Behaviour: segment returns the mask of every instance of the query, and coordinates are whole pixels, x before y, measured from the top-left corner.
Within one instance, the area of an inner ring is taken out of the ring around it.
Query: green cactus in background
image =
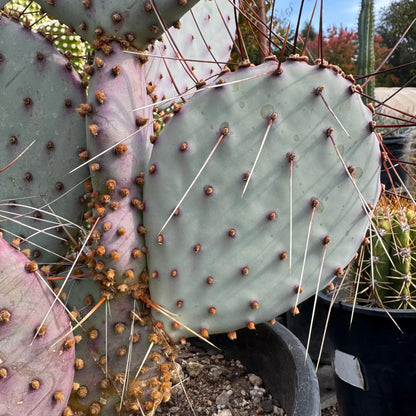
[[[358,65],[358,74],[360,75],[373,74],[375,70],[375,59],[374,44],[375,28],[374,5],[374,0],[361,0],[361,6],[358,23],[358,44],[359,46],[357,63]],[[364,87],[364,93],[370,97],[374,96],[375,83],[375,79],[373,76],[366,84]],[[369,102],[367,98],[364,102]]]
[[[416,286],[414,280],[416,269],[416,214],[414,204],[409,200],[393,195],[381,198],[374,212],[372,221],[373,225],[369,230],[366,238],[357,254],[356,258],[351,264],[348,275],[348,280],[353,283],[351,287],[351,296],[357,299],[360,304],[395,309],[416,309]]]

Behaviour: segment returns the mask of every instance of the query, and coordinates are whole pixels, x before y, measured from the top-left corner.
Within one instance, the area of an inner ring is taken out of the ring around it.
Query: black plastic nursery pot
[[[309,342],[308,353],[313,362],[317,363],[319,358],[319,364],[331,364],[333,347],[329,338],[325,336],[325,329],[328,312],[328,307],[326,303],[322,302],[320,297],[318,297],[314,311],[313,312],[315,300],[313,296],[302,302],[298,306],[300,313],[295,315],[291,311],[287,312],[285,316],[287,328],[300,340],[305,347],[308,345],[308,341],[310,329],[310,324],[313,316],[313,324]]]
[[[237,331],[237,339],[232,341],[224,334],[210,336],[210,341],[223,350],[224,354],[228,357],[238,359],[246,365],[248,369],[262,378],[265,386],[279,404],[285,411],[288,416],[320,416],[320,399],[318,382],[313,364],[308,356],[305,364],[306,350],[297,337],[281,324],[277,323],[273,325],[269,324],[256,325],[256,330],[243,329]]]
[[[406,178],[407,174],[405,170],[400,167],[397,162],[401,160],[408,142],[409,142],[409,135],[405,136],[392,136],[383,138],[383,143],[385,146],[394,166],[394,169],[389,166],[388,173],[384,167],[383,168],[381,174],[381,182],[389,189],[402,186],[402,182],[406,182]]]
[[[357,306],[353,307],[351,303],[341,302],[335,302],[331,311],[330,321],[332,322],[328,334],[334,347],[332,360],[334,368],[336,390],[339,412],[343,416],[389,416],[416,415],[416,311],[410,310],[388,310],[388,315],[384,309]],[[328,295],[320,294],[321,300],[329,305],[331,299]],[[350,321],[352,312],[354,313],[351,328]]]

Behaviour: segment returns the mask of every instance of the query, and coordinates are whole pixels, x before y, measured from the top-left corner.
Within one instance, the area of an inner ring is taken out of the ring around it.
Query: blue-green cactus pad
[[[352,83],[333,70],[292,61],[282,64],[282,74],[275,75],[278,63],[271,61],[257,67],[246,68],[224,76],[219,87],[200,92],[168,123],[155,145],[145,183],[145,221],[148,231],[146,238],[151,296],[154,301],[177,315],[176,319],[197,331],[205,329],[210,333],[230,331],[240,327],[266,321],[296,305],[297,287],[301,285],[300,301],[315,293],[322,263],[323,269],[319,286],[326,286],[339,268],[343,268],[353,256],[362,240],[369,222],[362,200],[374,205],[379,195],[380,153],[377,138],[369,126],[372,116],[370,110],[363,105],[359,95],[351,91]],[[179,208],[160,234],[160,230],[206,161],[221,135],[229,129]],[[244,197],[243,190],[270,124],[270,128]],[[315,211],[308,244],[307,239],[315,199],[320,202]],[[190,334],[184,330],[169,330],[173,338]],[[360,196],[347,172],[348,166],[360,191]],[[161,317],[168,331],[172,321]],[[290,154],[295,156],[291,175]],[[334,144],[328,134],[328,128],[333,128],[332,136]],[[328,235],[331,240],[325,249],[325,239]],[[290,183],[293,191],[291,204]],[[343,164],[336,150],[342,155]]]
[[[178,21],[182,15],[188,11],[199,0],[189,0],[185,1],[171,0],[86,0],[82,1],[64,0],[57,1],[43,0],[37,1],[46,12],[67,25],[73,27],[81,37],[91,43],[95,40],[102,40],[106,41],[106,37],[121,39],[128,42],[132,46],[144,50],[149,43],[159,38],[165,30],[165,25],[167,29]]]
[[[66,231],[75,234],[82,219],[82,209],[78,197],[84,193],[83,182],[90,175],[86,167],[71,175],[64,175],[80,164],[78,153],[85,144],[85,123],[75,110],[85,99],[85,91],[77,74],[69,65],[68,60],[43,38],[4,16],[0,16],[0,118],[0,168],[4,168],[27,148],[32,145],[13,165],[0,173],[0,227],[9,241],[19,235],[27,244],[22,247],[30,249],[39,262],[56,261],[57,257],[49,252],[65,253],[67,249],[65,243],[68,238]],[[20,209],[16,204],[26,205]]]
[[[173,27],[165,34],[162,39],[149,46],[150,57],[146,67],[146,81],[149,86],[153,86],[154,90],[152,94],[158,108],[167,108],[174,100],[177,102],[181,101],[180,94],[186,92],[184,99],[188,100],[196,89],[194,85],[202,80],[206,82],[216,78],[216,74],[222,71],[230,56],[236,31],[236,19],[234,13],[234,5],[228,2],[224,2],[219,10],[219,4],[210,0],[202,0],[182,17],[180,28]],[[171,97],[172,101],[164,101]]]

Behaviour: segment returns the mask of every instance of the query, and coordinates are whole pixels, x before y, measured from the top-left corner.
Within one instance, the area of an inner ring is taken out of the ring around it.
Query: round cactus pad
[[[223,76],[215,88],[208,87],[194,96],[166,126],[155,145],[145,183],[145,223],[148,231],[146,237],[151,296],[153,301],[175,314],[176,321],[204,334],[229,331],[246,326],[252,327],[296,306],[299,302],[327,284],[351,260],[362,240],[369,222],[369,204],[376,204],[380,191],[379,179],[381,159],[378,141],[371,128],[372,113],[363,104],[352,83],[333,67],[314,66],[298,61],[288,61],[280,66],[277,62],[271,61],[257,67],[250,67]],[[168,318],[160,316],[172,338],[191,335],[184,327]]]

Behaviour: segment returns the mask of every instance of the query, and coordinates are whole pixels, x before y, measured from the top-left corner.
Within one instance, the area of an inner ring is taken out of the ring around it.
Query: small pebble
[[[233,416],[231,410],[228,409],[224,409],[219,412],[213,415],[214,416]]]
[[[222,371],[220,367],[214,366],[210,369],[210,370],[208,374],[208,380],[213,383],[218,382],[222,374]]]
[[[216,404],[220,406],[225,406],[229,403],[229,399],[232,393],[233,392],[229,393],[229,391],[224,391],[216,397]]]
[[[178,384],[185,378],[183,370],[180,364],[179,363],[175,363],[175,368],[172,372],[172,383],[175,384],[173,385]]]
[[[186,364],[186,369],[190,377],[197,377],[202,371],[205,367],[204,365],[197,362],[195,362],[191,361]]]
[[[261,401],[261,407],[263,408],[264,412],[269,413],[273,411],[273,403],[271,399],[265,399]]]
[[[253,386],[261,386],[263,382],[262,383],[262,379],[258,376],[254,374],[249,374],[248,378],[250,382]]]

